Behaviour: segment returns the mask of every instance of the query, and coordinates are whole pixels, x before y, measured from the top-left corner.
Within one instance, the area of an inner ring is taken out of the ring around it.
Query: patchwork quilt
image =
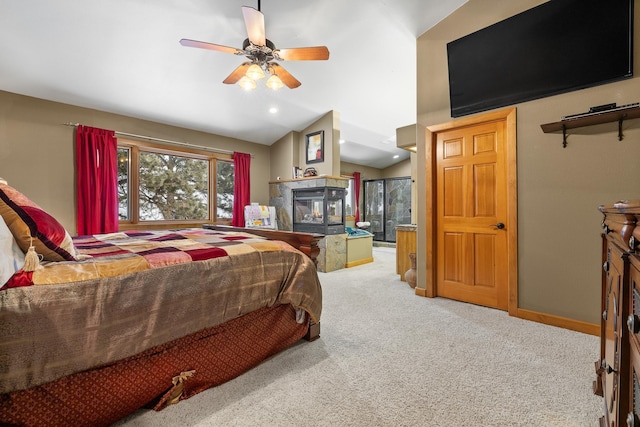
[[[15,287],[73,282],[115,276],[155,268],[234,255],[256,251],[266,251],[295,250],[288,245],[278,241],[270,241],[252,234],[239,232],[231,233],[195,228],[191,229],[148,231],[131,231],[89,236],[80,236],[72,238],[79,261],[57,262],[44,262],[40,268],[33,272],[17,272],[0,290]]]

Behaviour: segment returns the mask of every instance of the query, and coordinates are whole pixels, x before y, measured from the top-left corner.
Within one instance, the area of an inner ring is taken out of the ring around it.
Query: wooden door
[[[508,232],[509,228],[507,202],[506,123],[502,120],[446,130],[437,134],[436,147],[436,233],[437,263],[436,292],[439,296],[506,310],[509,304],[508,281]]]

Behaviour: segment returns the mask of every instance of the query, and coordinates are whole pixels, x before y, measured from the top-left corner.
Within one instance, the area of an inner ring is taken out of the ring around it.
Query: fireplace
[[[329,235],[345,233],[345,215],[343,207],[344,205],[345,189],[334,187],[318,187],[314,188],[293,189],[293,231],[300,232],[309,232]]]

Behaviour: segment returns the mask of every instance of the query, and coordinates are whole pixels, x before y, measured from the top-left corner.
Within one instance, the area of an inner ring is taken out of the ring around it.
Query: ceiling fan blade
[[[292,89],[300,86],[301,82],[294,77],[280,65],[274,62],[270,62],[269,64],[274,73],[275,73],[286,86]]]
[[[251,7],[243,6],[242,9],[244,19],[247,31],[249,41],[255,45],[260,46],[266,46],[266,41],[264,19],[264,15],[259,11]]]
[[[329,49],[325,46],[317,46],[315,47],[293,48],[289,48],[279,49],[275,51],[278,57],[283,60],[325,60],[329,59]]]
[[[248,68],[251,64],[250,62],[244,62],[233,71],[223,82],[223,83],[228,84],[234,84],[238,82],[245,74]]]
[[[217,51],[228,53],[237,54],[241,54],[244,52],[236,48],[221,45],[205,42],[187,39],[181,39],[180,44],[184,46],[191,47],[199,48]]]

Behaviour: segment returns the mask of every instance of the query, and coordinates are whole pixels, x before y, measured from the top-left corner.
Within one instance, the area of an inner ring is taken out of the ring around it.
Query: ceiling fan
[[[238,84],[245,89],[250,90],[256,87],[256,81],[270,75],[265,84],[268,88],[276,90],[285,85],[291,89],[299,87],[301,83],[280,65],[276,61],[307,60],[327,60],[329,56],[329,49],[325,46],[277,49],[272,41],[265,38],[264,14],[260,11],[260,0],[258,0],[258,9],[246,6],[241,7],[248,36],[244,41],[241,49],[211,43],[188,39],[180,39],[180,45],[199,48],[246,56],[250,60],[241,64],[222,82],[226,84]]]

